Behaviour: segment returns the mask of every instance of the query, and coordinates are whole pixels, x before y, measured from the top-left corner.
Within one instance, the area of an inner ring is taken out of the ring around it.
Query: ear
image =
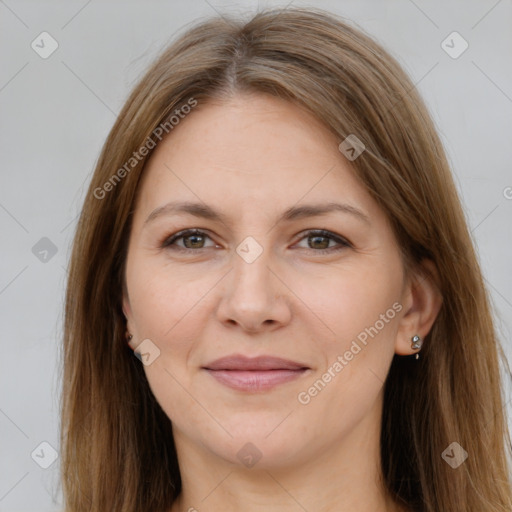
[[[402,294],[402,303],[405,311],[400,321],[395,344],[395,353],[401,355],[410,355],[418,352],[411,347],[411,338],[417,334],[423,341],[428,334],[442,306],[442,296],[438,285],[439,281],[437,269],[431,260],[423,260],[407,281]]]
[[[122,310],[124,315],[126,319],[126,330],[134,336],[129,344],[133,349],[132,345],[136,337],[134,330],[134,325],[132,312],[128,295],[127,291],[125,286],[123,286],[122,301]]]

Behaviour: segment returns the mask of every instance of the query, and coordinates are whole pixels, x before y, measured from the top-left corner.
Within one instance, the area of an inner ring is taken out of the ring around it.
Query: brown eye
[[[206,240],[211,238],[205,233],[198,230],[186,230],[175,234],[168,238],[163,242],[162,247],[177,249],[194,250],[212,247],[212,245],[208,246],[205,246]],[[182,245],[176,242],[180,241],[183,240]]]
[[[322,230],[313,230],[306,233],[304,237],[300,240],[307,240],[307,248],[317,252],[328,251],[336,251],[352,246],[349,242],[341,237],[334,234],[328,231]]]
[[[186,248],[202,248],[204,244],[206,238],[201,235],[193,234],[190,235],[187,235],[182,237],[184,244]]]
[[[315,249],[326,249],[328,248],[331,241],[331,239],[325,236],[321,235],[310,235],[308,238],[308,244],[310,248]]]

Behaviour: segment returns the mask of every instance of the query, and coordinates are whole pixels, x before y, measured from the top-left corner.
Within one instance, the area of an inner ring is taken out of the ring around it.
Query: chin
[[[293,464],[299,463],[300,452],[307,446],[311,448],[311,439],[302,439],[291,435],[291,426],[278,425],[284,419],[280,416],[279,421],[274,422],[270,429],[268,423],[255,421],[245,423],[241,422],[235,426],[226,426],[233,438],[223,432],[218,434],[214,438],[210,435],[202,440],[202,444],[218,457],[241,468],[268,470],[284,468]]]

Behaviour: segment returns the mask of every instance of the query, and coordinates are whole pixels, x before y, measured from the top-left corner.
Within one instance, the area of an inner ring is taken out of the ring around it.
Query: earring
[[[422,341],[420,337],[418,335],[414,335],[411,339],[411,347],[415,350],[421,350]],[[416,353],[416,359],[419,359],[419,355],[420,354]]]
[[[133,337],[133,335],[127,331],[126,332],[125,337],[128,343],[130,342]]]

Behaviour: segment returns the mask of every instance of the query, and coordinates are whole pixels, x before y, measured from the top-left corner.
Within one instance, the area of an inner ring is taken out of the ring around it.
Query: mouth
[[[221,384],[236,390],[250,392],[265,391],[299,378],[310,370],[308,366],[298,362],[293,361],[270,356],[262,356],[254,358],[248,358],[244,356],[234,355],[219,359],[208,364],[202,368]]]

